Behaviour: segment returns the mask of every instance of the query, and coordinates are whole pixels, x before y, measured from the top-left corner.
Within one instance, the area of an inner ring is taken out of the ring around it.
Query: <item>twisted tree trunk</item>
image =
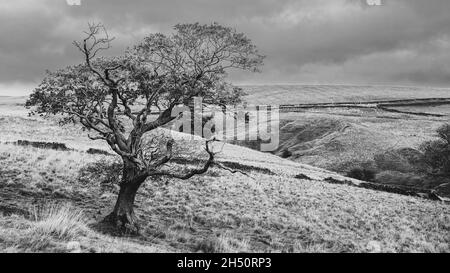
[[[139,232],[139,226],[134,211],[134,205],[136,194],[139,188],[146,179],[147,175],[143,174],[135,164],[124,158],[123,169],[123,175],[117,200],[113,212],[108,215],[105,219],[105,221],[115,226],[122,233],[129,233],[134,234]]]

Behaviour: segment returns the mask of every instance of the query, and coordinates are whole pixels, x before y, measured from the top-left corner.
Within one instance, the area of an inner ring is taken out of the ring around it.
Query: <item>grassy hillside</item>
[[[135,238],[117,238],[102,234],[103,230],[97,223],[112,208],[117,190],[117,157],[85,153],[90,148],[107,149],[104,145],[89,141],[84,133],[73,127],[60,128],[55,121],[35,117],[29,118],[21,108],[9,105],[5,107],[0,105],[0,142],[22,139],[65,143],[72,150],[61,151],[8,144],[0,144],[0,251],[48,251],[115,252],[131,251],[158,252],[202,251],[207,252],[253,252],[257,251],[278,252],[449,252],[450,206],[440,202],[326,182],[330,176],[339,181],[349,180],[331,172],[234,145],[217,144],[216,149],[223,149],[217,160],[245,173],[232,173],[215,167],[204,175],[184,181],[162,179],[148,182],[137,197],[137,211],[142,227],[142,236]],[[185,163],[195,164],[201,141],[187,142],[181,133],[176,139]],[[69,205],[82,211],[81,217],[67,211]],[[49,203],[63,204],[61,209],[55,209],[56,204],[49,207]]]
[[[436,139],[436,129],[449,121],[450,107],[449,103],[432,105],[425,101],[421,103],[409,102],[402,106],[393,106],[392,109],[411,113],[402,113],[386,111],[381,108],[361,108],[355,107],[298,109],[294,112],[281,112],[280,117],[280,144],[275,154],[294,161],[312,165],[345,174],[356,168],[368,169],[376,173],[376,181],[380,183],[399,184],[414,187],[431,189],[442,184],[450,185],[450,179],[432,178],[419,172],[414,164],[410,163],[420,154],[419,147],[423,142]],[[295,85],[283,86],[245,86],[244,90],[250,94],[245,98],[248,102],[260,104],[307,104],[341,102],[357,103],[361,102],[437,98],[450,98],[450,89],[440,88],[373,86],[335,86],[319,85],[315,86]],[[238,142],[251,148],[259,146],[253,142]],[[426,114],[439,114],[443,116],[431,116]]]
[[[448,120],[444,118],[437,118],[419,117],[368,110],[346,110],[327,109],[319,111],[306,111],[302,113],[287,113],[281,115],[280,127],[281,143],[279,150],[289,149],[293,154],[292,159],[324,168],[339,171],[346,162],[361,162],[373,159],[374,155],[402,148],[417,148],[422,142],[435,138],[435,130]]]

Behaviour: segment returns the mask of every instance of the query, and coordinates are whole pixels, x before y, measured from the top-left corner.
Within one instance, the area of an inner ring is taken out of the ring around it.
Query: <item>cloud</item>
[[[81,56],[72,45],[72,40],[79,39],[88,22],[101,21],[109,28],[111,34],[117,37],[110,54],[120,54],[125,48],[151,32],[169,32],[174,24],[181,22],[197,22],[208,23],[214,21],[231,26],[247,34],[267,57],[266,64],[261,74],[231,73],[231,79],[238,83],[368,83],[446,85],[450,83],[448,62],[450,58],[450,17],[447,13],[450,8],[450,2],[446,0],[385,0],[383,6],[371,7],[363,4],[364,0],[256,0],[170,0],[150,1],[146,0],[120,1],[85,0],[78,6],[69,6],[65,0],[17,0],[0,4],[0,36],[0,83],[4,86],[15,83],[29,84],[38,82],[47,68],[51,70],[81,61]]]

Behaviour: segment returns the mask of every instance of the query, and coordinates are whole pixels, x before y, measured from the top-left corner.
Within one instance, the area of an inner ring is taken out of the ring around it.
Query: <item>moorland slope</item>
[[[450,252],[450,208],[447,203],[357,187],[346,182],[360,183],[329,171],[234,145],[218,143],[216,149],[221,151],[217,161],[239,172],[233,173],[215,166],[207,174],[185,181],[161,179],[150,181],[139,191],[136,207],[142,228],[140,237],[119,238],[104,234],[97,224],[112,208],[117,191],[118,159],[113,155],[86,153],[91,148],[107,150],[103,144],[90,142],[84,132],[74,127],[59,127],[56,120],[28,116],[20,105],[0,103],[0,173],[0,251],[14,252],[19,251],[74,251],[89,252],[179,252],[183,251],[224,252],[407,252]],[[201,150],[202,140],[187,141],[182,133],[176,137],[183,164],[194,165],[204,157]],[[71,206],[75,210],[82,210],[83,219],[63,214],[69,210],[61,209],[62,217],[44,217],[38,208],[46,207],[49,203],[57,203],[57,207]],[[61,150],[4,144],[19,140],[64,143],[67,149]],[[69,226],[70,233],[55,232],[61,225]],[[54,227],[55,219],[65,219]]]

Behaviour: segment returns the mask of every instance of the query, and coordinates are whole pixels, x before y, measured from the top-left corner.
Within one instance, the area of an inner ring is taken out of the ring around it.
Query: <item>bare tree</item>
[[[152,34],[120,56],[114,57],[98,57],[99,53],[110,48],[113,40],[101,24],[91,24],[83,40],[74,43],[84,56],[84,63],[72,66],[53,72],[47,72],[47,75],[29,98],[27,106],[35,106],[34,113],[47,114],[63,114],[62,123],[77,122],[92,133],[88,136],[93,140],[105,140],[111,149],[121,157],[123,162],[123,176],[120,186],[120,191],[113,212],[104,219],[123,230],[136,231],[138,227],[133,209],[134,199],[139,188],[149,177],[162,176],[181,179],[188,179],[195,175],[205,173],[214,162],[214,154],[210,145],[213,140],[207,140],[205,144],[206,160],[203,165],[197,168],[174,171],[163,167],[173,158],[174,141],[170,139],[164,141],[164,147],[147,152],[143,143],[144,135],[167,124],[177,117],[171,114],[176,106],[188,104],[194,97],[202,97],[205,103],[216,105],[238,104],[243,93],[241,89],[233,86],[225,81],[227,69],[236,69],[257,71],[264,58],[246,36],[230,28],[215,24],[204,25],[196,24],[177,24],[172,35]],[[152,136],[158,142],[163,141],[159,136]],[[152,115],[158,115],[155,119],[148,118]]]

